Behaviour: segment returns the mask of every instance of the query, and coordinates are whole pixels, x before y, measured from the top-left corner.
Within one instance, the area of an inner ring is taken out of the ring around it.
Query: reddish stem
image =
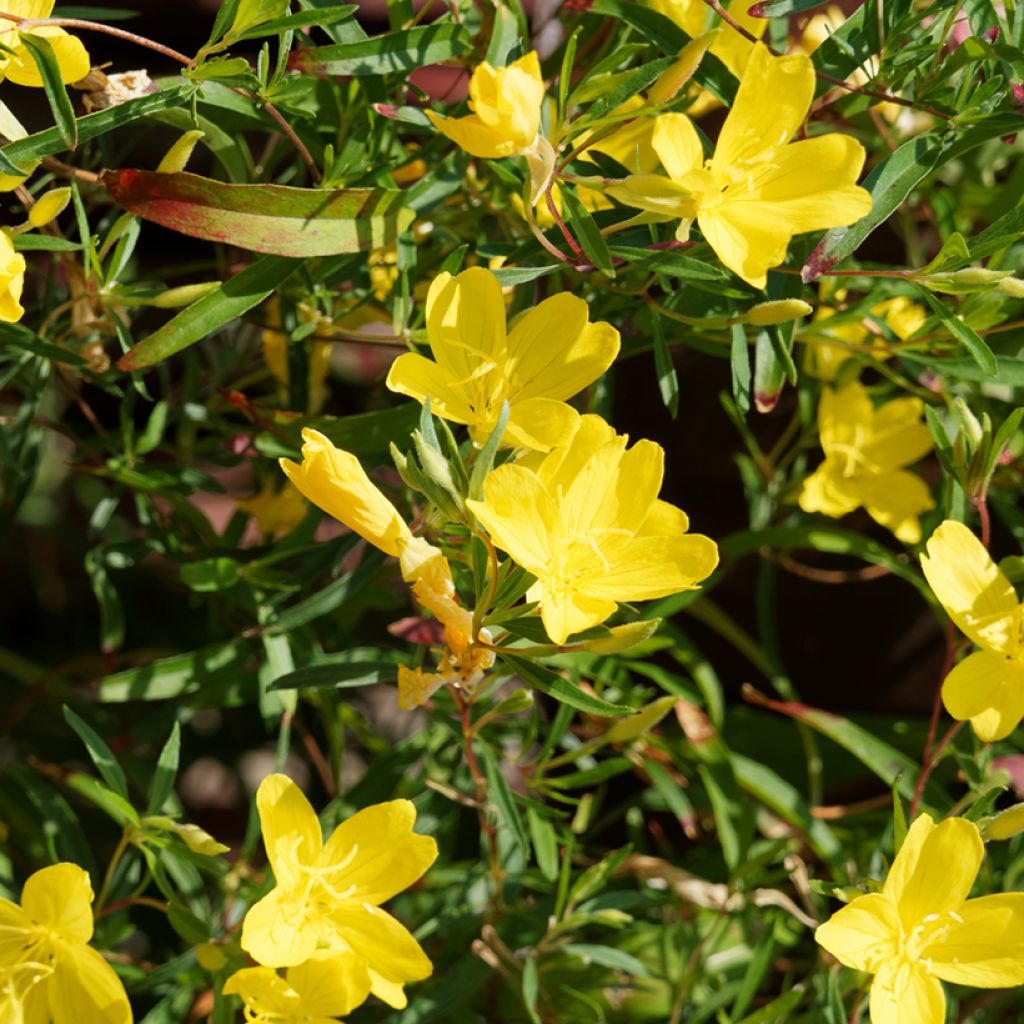
[[[988,549],[990,545],[991,533],[991,522],[986,497],[983,493],[972,499],[979,516],[981,532],[981,540],[985,548]]]

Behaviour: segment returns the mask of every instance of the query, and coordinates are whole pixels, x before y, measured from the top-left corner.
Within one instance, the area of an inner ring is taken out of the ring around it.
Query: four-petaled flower
[[[527,599],[539,600],[542,620],[553,643],[563,644],[570,635],[600,624],[615,611],[619,602],[651,599],[693,588],[713,571],[718,561],[717,545],[704,535],[686,533],[689,521],[682,510],[658,498],[664,467],[664,450],[652,441],[641,440],[627,451],[628,438],[618,434],[598,416],[584,415],[571,441],[542,457],[535,454],[524,463],[502,465],[488,475],[484,483],[484,500],[466,502],[498,547],[538,579]]]
[[[976,734],[986,743],[1007,737],[1024,717],[1024,609],[1011,583],[971,531],[958,521],[946,520],[932,534],[921,557],[922,570],[932,590],[956,626],[982,650],[970,654],[951,670],[943,682],[942,698],[948,712],[958,720],[970,720]]]
[[[922,420],[923,406],[919,398],[897,398],[875,409],[864,387],[856,381],[837,391],[825,386],[819,403],[819,436],[826,460],[804,481],[798,502],[805,512],[820,512],[839,519],[862,505],[873,518],[905,543],[914,544],[922,538],[918,516],[935,505],[924,481],[902,468],[917,461],[933,447],[930,432]]]
[[[668,175],[633,175],[607,190],[624,203],[682,222],[676,236],[685,241],[693,218],[722,263],[754,287],[765,288],[767,270],[784,262],[790,240],[795,234],[851,224],[870,212],[872,204],[870,193],[855,184],[866,158],[863,146],[849,135],[831,134],[790,142],[803,122],[813,97],[815,79],[812,61],[802,54],[774,58],[761,43],[755,45],[735,98],[718,139],[713,157],[705,163],[701,141],[691,120],[683,113],[663,113],[657,121],[652,142]]]
[[[434,839],[412,832],[416,811],[410,800],[396,800],[367,807],[339,825],[325,843],[316,813],[293,781],[277,773],[262,780],[256,798],[267,856],[276,881],[275,887],[248,911],[243,924],[241,945],[259,964],[269,967],[297,967],[312,958],[348,952],[358,958],[366,969],[373,994],[397,1009],[407,1005],[403,984],[430,977],[432,965],[410,932],[380,906],[418,880],[438,856]]]
[[[942,1024],[946,1019],[945,997],[940,980],[982,988],[1002,988],[1024,984],[1024,893],[999,894],[967,899],[985,854],[978,827],[964,818],[950,818],[936,825],[928,815],[920,815],[911,826],[881,891],[857,897],[816,930],[815,940],[846,966],[873,974],[870,997],[871,1024]]]
[[[364,1002],[370,992],[370,977],[362,961],[354,954],[341,954],[327,958],[314,958],[289,969],[283,978],[274,969],[262,966],[239,969],[224,983],[223,994],[240,996],[244,1006],[245,1020],[251,1024],[334,1024]]]
[[[88,945],[93,933],[93,892],[87,872],[73,863],[58,863],[35,872],[24,884],[20,905],[0,899],[0,968],[6,993],[0,993],[0,1007],[4,994],[12,1006],[20,999],[25,1021],[58,1024],[130,1024],[133,1015],[122,981],[99,952]]]
[[[0,44],[7,49],[0,52],[0,80],[6,79],[23,86],[42,87],[43,82],[34,58],[22,40],[22,34],[17,23],[0,18]],[[70,35],[57,25],[39,25],[29,29],[31,36],[45,39],[52,47],[64,84],[84,79],[90,69],[90,58],[84,46],[77,37]],[[56,0],[5,0],[3,12],[27,19],[45,19],[51,16]]]
[[[593,383],[613,362],[619,350],[619,332],[606,322],[590,322],[587,303],[569,293],[554,294],[515,320],[507,332],[504,299],[499,282],[491,271],[474,267],[454,277],[444,272],[431,283],[426,306],[427,336],[434,360],[415,353],[402,354],[393,364],[387,379],[388,388],[423,402],[429,398],[434,413],[453,422],[467,424],[473,439],[482,444],[497,424],[504,401],[509,401],[510,413],[503,444],[546,451],[570,437],[579,416],[565,401]]]

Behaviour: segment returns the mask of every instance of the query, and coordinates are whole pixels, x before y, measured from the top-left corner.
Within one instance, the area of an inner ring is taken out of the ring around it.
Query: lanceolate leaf
[[[50,43],[45,37],[26,32],[20,36],[23,45],[29,50],[37,66],[43,83],[44,91],[51,107],[57,127],[63,140],[69,148],[74,149],[77,143],[76,124],[73,108],[62,79],[56,55]]]
[[[464,28],[449,23],[418,27],[352,43],[337,44],[323,47],[298,49],[293,54],[288,64],[292,70],[334,75],[369,77],[416,69],[425,65],[451,59],[471,49],[472,41]]]
[[[129,169],[103,172],[102,180],[117,203],[134,214],[191,237],[226,243],[251,250],[281,256],[308,257],[365,251],[389,243],[411,222],[415,214],[402,206],[403,193],[397,190],[351,189],[325,190],[273,185],[234,185],[184,172],[170,174]]]

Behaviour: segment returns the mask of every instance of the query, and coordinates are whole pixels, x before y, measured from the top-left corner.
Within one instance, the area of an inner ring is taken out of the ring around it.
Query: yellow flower
[[[940,980],[982,988],[1002,988],[1024,984],[1024,893],[999,894],[967,899],[984,856],[984,846],[976,825],[963,818],[950,818],[936,825],[927,814],[914,820],[881,891],[860,896],[837,912],[814,932],[817,942],[848,967],[874,974],[870,995],[871,1024],[942,1024],[946,1019],[945,998]]]
[[[52,973],[52,969],[46,965],[35,963],[26,963],[8,967],[0,967],[0,1019],[7,1024],[24,1024],[31,1019],[27,1015],[34,1010],[36,1021],[45,1010],[45,997],[35,999],[31,998],[36,985]]]
[[[373,250],[368,255],[368,267],[371,286],[374,296],[379,302],[384,302],[392,290],[398,275],[397,262],[397,248],[395,242]]]
[[[806,117],[814,92],[814,64],[804,55],[773,57],[762,44],[756,44],[711,159],[705,162],[700,139],[689,117],[675,112],[658,116],[652,143],[668,175],[634,175],[607,190],[622,202],[682,222],[676,236],[685,241],[693,218],[722,263],[754,287],[764,288],[767,270],[784,262],[789,242],[795,234],[850,224],[867,214],[873,204],[869,193],[855,184],[866,157],[862,145],[850,136],[835,133],[790,143]]]
[[[891,354],[888,343],[866,322],[849,323],[839,326],[831,326],[826,322],[839,311],[832,307],[819,306],[814,322],[801,331],[800,340],[807,342],[803,367],[809,374],[823,380],[834,380],[844,361],[856,354],[856,349],[862,349],[878,360],[888,359]],[[873,306],[870,311],[872,317],[883,322],[900,341],[907,341],[928,319],[924,309],[906,296],[895,296]],[[834,337],[847,344],[832,344],[824,338]]]
[[[15,251],[11,238],[4,232],[0,230],[0,322],[14,323],[20,320],[25,313],[21,302],[26,266],[25,256]]]
[[[314,958],[288,969],[284,979],[269,967],[245,968],[237,971],[228,978],[222,991],[226,995],[238,995],[244,1004],[246,1021],[250,1024],[331,1024],[363,1003],[370,993],[371,980],[363,962],[354,954],[342,954],[327,958]]]
[[[5,981],[24,1002],[26,1020],[31,1022],[50,1021],[55,1024],[131,1024],[132,1011],[121,980],[100,953],[88,945],[93,933],[92,890],[87,872],[72,863],[58,863],[35,872],[25,883],[20,905],[0,899],[0,970],[25,968],[29,975],[39,971],[36,978],[5,974]],[[20,986],[19,982],[27,980],[30,986]]]
[[[1013,586],[970,530],[958,521],[946,520],[934,531],[920,560],[928,584],[956,626],[981,649],[959,662],[945,678],[941,695],[947,710],[955,719],[970,720],[978,737],[987,743],[1008,736],[1024,716],[1024,608],[1018,600]]]
[[[510,416],[502,442],[507,445],[546,451],[568,437],[579,416],[565,401],[591,384],[610,366],[619,350],[619,332],[606,322],[590,323],[587,303],[567,292],[552,296],[516,319],[506,333],[504,298],[496,276],[483,268],[470,268],[454,278],[444,272],[432,281],[426,304],[427,336],[434,360],[412,353],[402,354],[392,366],[387,379],[388,388],[422,402],[429,398],[432,412],[453,422],[467,424],[475,441],[483,443],[495,427],[504,401],[510,402]]]
[[[0,44],[13,52],[9,54],[0,50],[0,80],[6,79],[23,86],[42,87],[42,80],[34,59],[21,40],[21,32],[14,22],[0,20]],[[31,29],[31,35],[45,38],[53,48],[63,82],[67,84],[84,79],[90,69],[90,58],[82,42],[58,26],[39,26]],[[29,19],[44,19],[51,16],[56,0],[5,0],[3,12]]]
[[[918,398],[898,398],[874,409],[865,388],[857,381],[837,391],[825,386],[818,408],[819,436],[826,459],[804,482],[798,501],[804,512],[820,512],[837,519],[863,506],[875,520],[893,532],[897,538],[910,545],[919,542],[921,533],[918,516],[935,505],[926,484],[918,477],[903,468],[922,458],[932,447],[932,437],[922,420],[923,406]]]
[[[718,28],[718,36],[708,51],[718,58],[735,77],[741,77],[748,63],[755,44],[741,34],[714,14],[703,0],[650,0],[649,6],[675,23],[692,39],[699,37],[709,28]],[[762,36],[768,24],[767,19],[754,17],[747,13],[751,4],[750,0],[732,0],[725,8],[731,18],[754,36]]]
[[[586,415],[570,442],[541,457],[535,456],[524,464],[505,464],[489,474],[484,484],[484,500],[467,503],[499,548],[538,579],[527,599],[540,601],[541,618],[553,643],[563,644],[570,635],[600,624],[615,611],[619,602],[651,599],[693,588],[713,571],[718,561],[717,545],[705,536],[687,534],[688,520],[683,511],[657,498],[663,476],[664,450],[652,441],[642,440],[626,451],[628,438],[617,434],[598,416]]]
[[[506,67],[495,68],[485,61],[475,68],[469,84],[469,105],[473,113],[460,119],[446,118],[431,111],[425,112],[436,128],[470,154],[482,158],[497,158],[523,154],[534,146],[540,129],[541,111],[545,90],[537,53],[533,51]]]
[[[237,500],[236,505],[240,510],[249,514],[255,519],[261,534],[268,536],[285,534],[291,531],[304,518],[307,508],[306,502],[301,493],[289,482],[279,490],[275,490],[274,482],[268,479],[257,494],[250,498]]]
[[[280,465],[291,482],[306,498],[388,555],[398,558],[403,578],[410,585],[415,596],[444,626],[446,667],[454,675],[443,682],[461,680],[468,684],[480,669],[490,667],[495,658],[486,648],[477,648],[472,629],[472,614],[459,604],[449,564],[440,549],[420,537],[415,537],[395,507],[370,480],[355,456],[334,446],[327,437],[307,427],[303,432],[302,464],[281,458]],[[479,638],[489,642],[489,634],[481,629]],[[402,676],[400,672],[400,700]]]
[[[395,800],[363,809],[337,827],[325,844],[317,816],[295,783],[282,774],[265,777],[256,794],[266,852],[276,881],[276,887],[248,911],[243,923],[241,945],[260,965],[271,967],[297,967],[313,957],[352,953],[366,968],[372,993],[393,1007],[402,1008],[408,1003],[402,985],[431,976],[432,965],[410,932],[379,906],[417,881],[437,858],[435,840],[412,832],[416,811],[410,800]]]

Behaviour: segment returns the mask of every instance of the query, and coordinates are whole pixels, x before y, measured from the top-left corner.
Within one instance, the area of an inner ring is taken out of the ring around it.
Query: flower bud
[[[604,735],[604,739],[608,742],[626,742],[636,738],[648,732],[658,724],[672,708],[677,698],[671,695],[667,695],[652,702],[633,715],[615,722]]]
[[[221,285],[219,281],[211,281],[182,286],[170,289],[153,298],[149,304],[158,308],[178,308],[188,305],[216,289]]]
[[[677,61],[659,76],[650,89],[647,96],[647,105],[661,105],[673,99],[694,74],[708,49],[718,34],[718,30],[712,30],[692,40],[680,50]]]
[[[998,287],[999,282],[1012,276],[1012,271],[1000,271],[974,267],[953,272],[922,275],[915,278],[917,282],[930,290],[950,294],[965,294],[987,290],[994,286]]]
[[[194,853],[207,856],[215,856],[227,852],[230,847],[217,841],[208,833],[196,824],[176,824],[174,830],[178,835]]]
[[[982,444],[984,437],[984,431],[981,424],[961,396],[954,399],[954,405],[962,423],[964,432],[972,448],[976,450]]]
[[[204,136],[204,132],[197,130],[190,130],[182,135],[170,148],[157,167],[157,173],[174,173],[183,171],[196,145]]]
[[[743,322],[757,326],[767,326],[783,323],[809,315],[814,310],[811,305],[799,299],[783,299],[760,303],[750,308],[743,317]]]
[[[661,624],[661,619],[634,622],[609,628],[609,635],[598,637],[572,646],[597,654],[612,654],[625,650],[650,638]]]
[[[71,189],[66,187],[51,190],[40,197],[28,212],[28,222],[34,228],[40,228],[54,220],[67,206],[71,199]]]
[[[1008,840],[1024,831],[1024,803],[1019,803],[1004,810],[995,816],[984,828],[984,838],[988,840]]]
[[[1024,280],[1011,276],[1001,279],[997,284],[997,290],[1013,298],[1019,299],[1024,298]]]

